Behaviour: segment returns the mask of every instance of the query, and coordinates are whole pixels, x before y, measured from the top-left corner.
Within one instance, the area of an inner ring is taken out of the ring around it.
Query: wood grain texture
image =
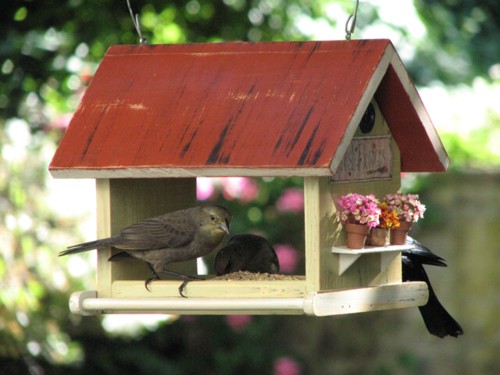
[[[114,46],[110,48],[103,59],[72,120],[49,168],[55,177],[173,177],[254,175],[269,176],[299,175],[304,176],[331,175],[346,149],[369,102],[375,94],[383,103],[384,116],[393,122],[390,129],[398,134],[396,140],[405,150],[401,153],[406,171],[443,171],[446,165],[445,152],[410,80],[399,82],[406,72],[394,57],[396,53],[389,40],[362,40],[354,41],[247,43],[237,42],[181,45]]]
[[[189,298],[269,298],[303,297],[305,294],[305,280],[289,280],[257,281],[247,280],[243,281],[223,280],[203,280],[188,283],[184,290],[184,294]],[[128,281],[114,281],[112,288],[112,296],[115,298],[133,298],[176,297],[180,298],[178,288],[182,282],[177,280],[163,280],[154,282],[150,284],[151,293],[144,289],[144,283],[132,280]]]
[[[250,298],[235,296],[224,295],[209,281],[189,284],[195,290],[204,291],[198,294],[205,296],[215,294],[213,298],[198,297],[184,298],[170,295],[174,289],[170,288],[170,293],[164,293],[169,290],[163,285],[161,289],[162,293],[146,297],[130,297],[96,298],[96,293],[92,291],[73,293],[70,299],[70,306],[73,313],[84,315],[90,315],[98,313],[160,313],[183,314],[304,314],[318,316],[330,316],[400,308],[414,307],[424,305],[428,299],[428,290],[426,282],[411,282],[350,290],[345,290],[314,292],[290,297],[270,298],[257,294]],[[128,289],[133,289],[139,287],[130,282],[117,282],[117,289],[124,287]],[[250,282],[253,287],[258,290],[260,285]]]
[[[405,172],[443,172],[448,168],[450,161],[437,132],[428,114],[412,81],[398,56],[394,55],[375,97],[386,119],[392,134],[399,147],[401,154],[401,169]]]
[[[374,194],[379,197],[391,192],[397,191],[400,187],[400,155],[396,142],[390,141],[391,148],[393,173],[389,179],[366,181],[353,181],[331,182],[329,177],[310,177],[304,178],[304,204],[306,267],[307,292],[344,289],[381,285],[389,283],[401,283],[401,254],[397,255],[381,270],[381,255],[376,253],[365,254],[344,272],[340,272],[341,266],[340,255],[332,252],[332,247],[345,245],[346,237],[344,227],[335,219],[336,207],[336,200],[345,194],[353,192],[364,194]],[[391,135],[388,125],[376,102],[373,102],[376,114],[374,128],[370,134],[376,136]],[[363,136],[358,129],[353,137]]]
[[[408,282],[399,284],[385,285],[375,287],[361,288],[352,290],[334,291],[329,291],[317,293],[313,299],[312,310],[312,314],[318,316],[325,316],[338,315],[367,312],[391,309],[414,307],[424,305],[428,299],[428,290],[426,282]]]

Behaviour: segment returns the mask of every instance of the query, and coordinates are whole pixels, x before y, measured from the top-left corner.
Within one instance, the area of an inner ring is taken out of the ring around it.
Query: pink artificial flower
[[[349,193],[349,194],[342,196],[337,202],[339,208],[335,215],[342,224],[349,223],[362,224],[371,227],[375,227],[379,225],[379,219],[381,212],[378,199],[373,194],[366,195],[362,195],[355,193]]]
[[[403,194],[399,191],[395,194],[388,194],[384,197],[383,201],[387,204],[388,208],[396,212],[400,221],[413,222],[417,222],[419,219],[424,217],[424,213],[427,207],[420,202],[418,194]]]

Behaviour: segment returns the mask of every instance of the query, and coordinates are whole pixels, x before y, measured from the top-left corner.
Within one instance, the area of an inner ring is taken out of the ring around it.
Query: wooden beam
[[[305,280],[277,280],[267,281],[239,280],[209,280],[192,281],[185,286],[184,293],[187,298],[267,298],[276,297],[280,298],[289,297],[303,297],[305,294]],[[115,281],[112,286],[112,294],[114,298],[182,298],[179,294],[178,288],[182,284],[182,280],[168,280],[155,281],[150,284],[150,293],[146,290],[142,281],[133,281],[124,280],[122,281]]]
[[[406,283],[350,290],[313,292],[301,297],[260,297],[244,298],[240,297],[190,298],[167,298],[163,297],[143,298],[96,298],[97,293],[92,291],[73,293],[70,299],[71,312],[82,315],[90,315],[100,313],[153,313],[176,314],[302,314],[318,316],[325,316],[349,314],[399,308],[414,307],[424,305],[428,299],[428,290],[426,282],[410,282]]]

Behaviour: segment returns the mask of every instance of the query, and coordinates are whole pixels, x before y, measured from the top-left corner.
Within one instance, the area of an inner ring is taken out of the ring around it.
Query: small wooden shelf
[[[350,268],[352,264],[364,254],[369,254],[380,253],[380,270],[384,270],[391,261],[402,251],[414,248],[414,246],[408,245],[387,245],[382,247],[368,246],[362,249],[351,249],[346,246],[337,246],[332,248],[332,253],[339,254],[339,276],[343,274],[346,270]]]

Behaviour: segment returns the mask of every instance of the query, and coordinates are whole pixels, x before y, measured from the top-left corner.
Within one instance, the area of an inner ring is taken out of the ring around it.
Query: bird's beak
[[[230,235],[229,229],[227,224],[225,223],[220,223],[217,227],[222,230],[229,235]]]

